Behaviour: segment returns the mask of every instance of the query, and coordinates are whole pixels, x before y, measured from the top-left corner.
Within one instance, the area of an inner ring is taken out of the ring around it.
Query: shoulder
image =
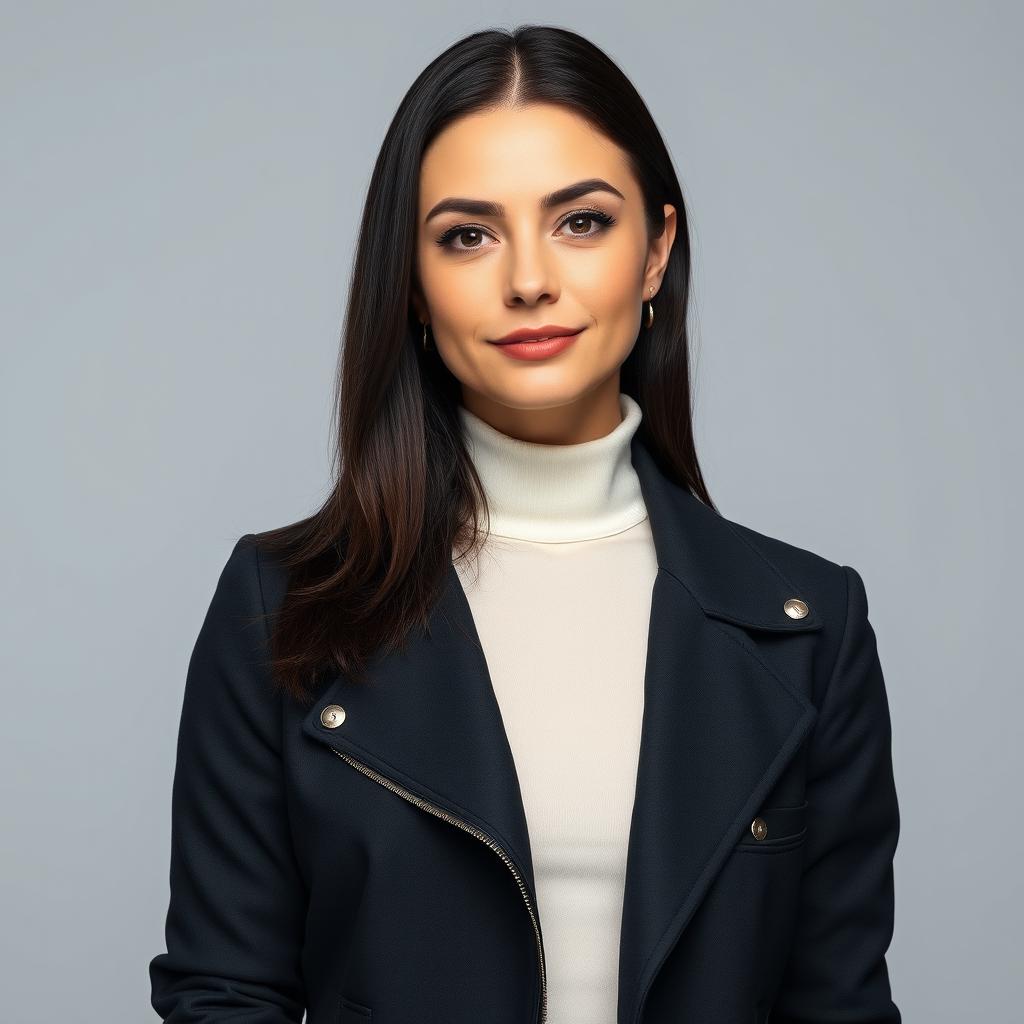
[[[218,590],[226,592],[240,602],[259,609],[265,615],[279,606],[287,590],[288,572],[280,557],[274,553],[257,532],[247,532],[235,540],[221,570]]]
[[[787,578],[828,600],[838,601],[841,608],[845,606],[849,567],[828,557],[821,552],[778,537],[761,532],[748,525],[722,517],[724,524],[751,549],[752,555],[765,560],[782,571]]]
[[[822,638],[826,660],[834,661],[844,637],[851,631],[850,622],[856,620],[853,627],[865,625],[868,610],[865,584],[861,573],[854,567],[828,557],[820,551],[756,530],[748,525],[722,517],[722,523],[750,551],[750,557],[767,563],[799,592],[794,594],[813,606],[822,623]]]

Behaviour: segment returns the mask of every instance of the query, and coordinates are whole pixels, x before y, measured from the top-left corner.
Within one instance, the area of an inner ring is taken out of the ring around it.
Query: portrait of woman
[[[719,511],[702,474],[693,421],[691,222],[669,150],[636,86],[602,49],[570,29],[530,25],[474,32],[448,47],[415,77],[386,131],[365,194],[335,383],[336,475],[321,508],[297,522],[240,536],[223,565],[187,669],[174,772],[166,946],[149,961],[152,1007],[166,1020],[185,1023],[438,1024],[899,1024],[886,958],[894,927],[894,857],[900,828],[887,693],[861,572]]]

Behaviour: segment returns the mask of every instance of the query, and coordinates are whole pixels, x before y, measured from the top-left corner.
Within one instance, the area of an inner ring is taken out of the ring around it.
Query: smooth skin
[[[467,116],[448,126],[425,152],[421,166],[416,246],[419,286],[412,298],[420,322],[430,324],[430,345],[460,383],[464,407],[500,431],[524,441],[571,445],[605,436],[620,423],[620,369],[636,341],[648,299],[657,296],[676,232],[676,208],[665,204],[666,227],[661,237],[648,241],[641,191],[622,150],[573,112],[550,104],[534,104]],[[552,324],[585,329],[565,351],[538,361],[513,360],[490,342],[518,328]],[[596,189],[545,209],[541,200],[556,190],[599,178],[621,194]],[[437,203],[458,198],[499,204],[504,212],[448,210],[430,216]],[[595,211],[615,220],[608,226],[592,216]]]

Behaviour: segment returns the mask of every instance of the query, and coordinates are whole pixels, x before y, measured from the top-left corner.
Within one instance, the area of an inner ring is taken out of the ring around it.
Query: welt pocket
[[[339,997],[340,1010],[338,1020],[340,1024],[363,1024],[367,1021],[371,1020],[372,1012],[370,1008],[343,995]]]
[[[806,799],[801,805],[762,807],[747,826],[734,849],[744,852],[776,852],[801,846],[806,836],[806,815],[808,803]]]

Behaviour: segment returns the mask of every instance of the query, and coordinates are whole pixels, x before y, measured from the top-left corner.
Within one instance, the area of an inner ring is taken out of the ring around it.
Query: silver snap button
[[[791,598],[785,602],[784,607],[785,613],[790,617],[794,619],[800,619],[806,616],[809,611],[808,605],[802,600],[795,598]]]
[[[333,704],[325,707],[322,711],[320,717],[321,723],[328,728],[336,728],[342,724],[346,717],[346,710],[340,705]]]

